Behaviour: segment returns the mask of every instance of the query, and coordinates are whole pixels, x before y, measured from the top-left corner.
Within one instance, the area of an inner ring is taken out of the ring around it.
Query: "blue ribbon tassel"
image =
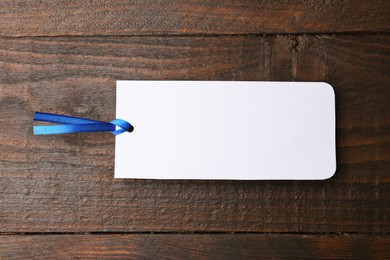
[[[68,133],[87,132],[110,132],[115,135],[121,134],[125,132],[131,132],[135,129],[131,124],[124,120],[120,119],[116,119],[110,122],[106,122],[93,120],[82,118],[63,115],[58,114],[54,114],[39,112],[35,112],[34,117],[34,121],[42,121],[47,122],[58,123],[57,125],[39,126],[34,126],[34,135],[64,134]]]

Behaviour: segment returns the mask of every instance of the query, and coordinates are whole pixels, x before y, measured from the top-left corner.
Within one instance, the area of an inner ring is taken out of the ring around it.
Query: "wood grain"
[[[381,234],[389,232],[390,184],[389,172],[390,82],[389,35],[321,36],[295,36],[159,37],[70,37],[20,39],[6,38],[0,39],[0,232],[50,232],[132,231],[153,232],[211,231],[292,232],[352,232]],[[271,80],[312,80],[329,82],[335,87],[337,108],[337,148],[338,170],[332,179],[324,181],[166,181],[113,179],[114,155],[114,136],[103,133],[33,137],[32,132],[33,111],[55,112],[104,120],[115,118],[115,79]]]
[[[242,259],[365,259],[390,259],[390,238],[386,236],[352,236],[274,235],[252,234],[132,234],[125,235],[6,235],[0,237],[0,258],[5,259],[87,259],[130,259]]]
[[[237,34],[288,33],[319,33],[352,32],[389,32],[390,16],[390,2],[386,0],[350,0],[344,1],[314,0],[273,1],[229,0],[158,1],[142,0],[135,1],[119,0],[81,1],[57,0],[32,1],[22,0],[1,0],[0,5],[0,36],[18,37],[23,36],[103,35],[207,34]]]

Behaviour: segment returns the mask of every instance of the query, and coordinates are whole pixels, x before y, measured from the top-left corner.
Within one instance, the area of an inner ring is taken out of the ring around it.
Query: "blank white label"
[[[239,180],[328,179],[335,173],[336,167],[335,140],[335,98],[333,89],[328,83],[314,82],[256,82],[186,81],[117,81],[117,117],[129,121],[134,127],[133,133],[124,133],[116,137],[115,166],[115,178],[167,179],[235,179]]]

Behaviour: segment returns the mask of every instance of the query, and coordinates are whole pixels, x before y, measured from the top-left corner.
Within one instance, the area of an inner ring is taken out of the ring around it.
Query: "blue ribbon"
[[[56,125],[40,126],[34,126],[34,135],[64,134],[68,133],[85,132],[110,132],[115,135],[121,134],[125,132],[131,132],[135,129],[131,124],[124,120],[120,119],[116,119],[110,122],[106,122],[93,120],[88,119],[49,113],[35,112],[34,117],[34,121],[40,121],[58,123],[60,123]]]

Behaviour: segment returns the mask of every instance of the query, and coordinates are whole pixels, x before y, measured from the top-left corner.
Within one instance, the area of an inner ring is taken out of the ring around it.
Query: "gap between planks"
[[[250,231],[246,232],[240,231],[236,232],[216,231],[192,231],[174,232],[166,231],[168,232],[160,231],[136,231],[132,232],[126,231],[96,231],[92,232],[0,232],[0,236],[12,236],[19,235],[30,236],[34,236],[61,235],[141,235],[145,234],[156,235],[274,235],[301,236],[343,236],[347,237],[354,236],[371,236],[375,237],[379,236],[384,237],[390,235],[390,233],[378,233],[374,232],[370,233],[352,232],[254,232]]]

